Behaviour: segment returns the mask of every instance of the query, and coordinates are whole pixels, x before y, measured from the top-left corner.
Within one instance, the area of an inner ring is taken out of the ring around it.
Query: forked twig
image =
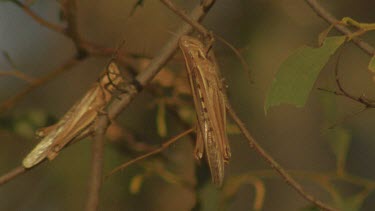
[[[44,19],[37,14],[33,11],[31,10],[29,6],[17,0],[12,0],[11,2],[15,4],[19,7],[28,15],[37,22],[41,25],[53,31],[66,35],[65,30],[65,28],[61,26],[50,22]]]
[[[322,18],[327,22],[335,27],[337,30],[346,35],[349,36],[352,34],[352,31],[347,28],[347,27],[340,24],[336,24],[340,21],[331,14],[323,7],[319,4],[317,0],[305,0],[312,9]],[[368,43],[362,40],[357,37],[353,37],[352,41],[365,52],[371,56],[374,56],[375,48]]]
[[[371,108],[375,108],[375,100],[367,99],[369,98],[364,97],[364,95],[360,96],[359,97],[352,94],[347,91],[342,84],[339,74],[339,61],[341,60],[342,54],[342,50],[340,50],[338,57],[336,61],[334,72],[335,80],[337,86],[339,90],[337,91],[332,91],[327,89],[319,88],[319,90],[320,90],[332,93],[336,95],[345,97],[351,100],[359,103],[363,105],[364,105],[364,109],[359,112],[361,112],[364,110]]]

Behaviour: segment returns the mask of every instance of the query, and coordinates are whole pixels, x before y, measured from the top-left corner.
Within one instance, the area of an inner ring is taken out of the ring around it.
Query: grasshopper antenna
[[[223,38],[220,36],[216,34],[214,34],[214,38],[215,37],[221,42],[231,49],[240,61],[249,79],[251,84],[255,83],[254,82],[251,75],[251,71],[249,66],[248,64],[240,52],[231,44]]]
[[[125,38],[121,40],[121,41],[114,52],[114,53],[111,57],[109,63],[113,62],[114,61],[118,58],[119,53],[121,49],[125,44],[126,43],[126,39]]]

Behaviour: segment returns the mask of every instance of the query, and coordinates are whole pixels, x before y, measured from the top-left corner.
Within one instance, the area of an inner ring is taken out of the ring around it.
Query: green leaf
[[[129,190],[131,194],[137,194],[139,193],[144,180],[144,175],[137,175],[133,177],[130,182]]]
[[[161,103],[158,103],[157,118],[156,116],[157,131],[160,137],[166,137],[167,135],[167,128],[166,119],[165,108],[165,104],[163,102],[159,102]]]
[[[369,63],[368,68],[371,72],[375,73],[375,56],[373,57],[372,57]]]
[[[307,47],[303,47],[299,49],[287,58],[281,65],[275,77],[265,103],[265,113],[271,107],[279,105],[283,103],[291,104],[297,107],[301,107],[305,105],[309,94],[321,70],[327,62],[332,54],[333,55],[340,45],[344,43],[345,39],[345,36],[338,36],[334,37],[327,37],[322,46],[318,48]]]

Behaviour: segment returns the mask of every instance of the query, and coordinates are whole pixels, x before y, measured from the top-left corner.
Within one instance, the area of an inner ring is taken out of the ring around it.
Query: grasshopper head
[[[110,91],[115,89],[115,87],[124,81],[122,77],[119,69],[117,65],[113,62],[111,62],[108,66],[106,72],[102,78],[100,82],[103,85],[107,87]]]

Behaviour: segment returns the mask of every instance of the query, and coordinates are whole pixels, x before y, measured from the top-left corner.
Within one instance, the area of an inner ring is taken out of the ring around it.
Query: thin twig
[[[30,9],[28,5],[24,4],[21,2],[17,0],[10,1],[18,6],[28,15],[34,20],[41,25],[53,31],[66,35],[64,27],[61,26],[50,22],[42,18]]]
[[[28,83],[32,83],[36,80],[33,77],[26,74],[20,71],[16,70],[13,70],[9,71],[0,71],[0,77],[3,76],[12,76],[19,79],[27,82]]]
[[[322,18],[327,22],[332,25],[339,31],[344,34],[348,36],[352,35],[352,32],[345,26],[341,24],[336,24],[340,21],[331,14],[323,7],[319,4],[317,0],[306,0],[306,1],[315,12]],[[353,37],[353,42],[365,52],[371,56],[374,56],[375,50],[373,46],[362,40],[357,37]]]
[[[351,100],[359,103],[363,105],[364,105],[364,109],[360,110],[360,112],[370,108],[375,108],[375,101],[364,97],[363,95],[358,97],[352,94],[347,91],[346,90],[342,84],[339,74],[339,61],[341,60],[342,54],[342,50],[340,50],[339,54],[338,52],[338,57],[335,64],[334,74],[335,78],[335,81],[339,91],[332,91],[327,89],[321,88],[318,89],[320,90],[332,93],[338,96],[342,96],[347,98]]]
[[[176,7],[171,1],[167,0],[159,0],[163,3],[171,10],[184,20],[185,22],[189,23],[192,27],[203,35],[205,36],[209,36],[210,32],[198,22],[194,20],[191,19],[183,10]]]
[[[245,125],[242,121],[237,115],[230,104],[224,88],[222,88],[222,93],[225,99],[226,105],[227,110],[230,115],[239,128],[242,133],[248,141],[250,147],[254,149],[270,166],[272,168],[284,179],[286,183],[296,190],[301,196],[315,205],[324,210],[328,210],[330,211],[335,210],[317,199],[311,195],[307,193],[297,181],[278,163],[258,144],[247,129]],[[210,54],[212,61],[216,63],[216,59],[213,53]],[[220,74],[219,68],[215,68],[219,77],[221,77],[221,72]]]
[[[14,179],[18,176],[28,171],[27,170],[27,169],[22,166],[19,166],[17,167],[5,174],[0,177],[0,186],[7,183],[8,182]]]
[[[351,94],[347,91],[346,91],[341,82],[339,75],[339,61],[341,57],[342,54],[341,51],[336,62],[335,67],[334,73],[335,75],[335,80],[340,92],[336,92],[340,94],[338,95],[344,96],[352,100],[360,103],[364,105],[366,109],[367,108],[375,108],[375,104],[373,100],[370,100],[366,98],[363,96],[358,97]]]
[[[229,103],[227,103],[227,109],[230,115],[234,121],[238,126],[242,133],[248,141],[251,148],[252,148],[283,178],[284,178],[285,182],[291,186],[293,188],[304,198],[315,205],[324,210],[327,210],[332,211],[336,209],[330,207],[306,192],[298,182],[278,163],[258,144],[247,129],[245,125],[240,119],[234,111]]]
[[[63,64],[59,67],[52,71],[47,73],[46,75],[34,80],[34,82],[22,90],[18,93],[3,101],[0,105],[0,113],[1,113],[9,109],[29,93],[35,89],[66,71],[70,69],[76,65],[80,61],[75,58],[71,58],[68,60]]]
[[[86,211],[93,211],[98,210],[99,200],[100,196],[100,192],[102,181],[103,158],[104,154],[104,150],[105,136],[106,128],[102,127],[96,127],[92,145],[92,151],[91,170],[90,177],[88,185],[88,195],[86,203]],[[109,124],[108,118],[99,118],[95,125],[104,124]],[[101,115],[104,116],[106,115]]]
[[[193,127],[181,133],[162,144],[162,146],[145,154],[135,158],[115,168],[110,172],[106,175],[106,179],[107,178],[111,176],[117,172],[124,169],[129,166],[139,161],[151,156],[159,153],[167,148],[181,138],[194,131]]]
[[[248,78],[250,81],[250,83],[254,83],[253,79],[251,75],[251,70],[248,63],[246,61],[242,55],[239,51],[238,49],[237,49],[231,44],[222,37],[216,34],[213,35],[219,40],[219,41],[223,43],[232,50],[240,61],[242,66],[243,67],[245,72],[248,77]]]
[[[78,29],[77,0],[63,0],[61,3],[64,14],[67,21],[67,27],[66,32],[68,36],[72,39],[77,50],[78,55],[83,57],[86,56],[87,52],[83,45],[82,39]]]

